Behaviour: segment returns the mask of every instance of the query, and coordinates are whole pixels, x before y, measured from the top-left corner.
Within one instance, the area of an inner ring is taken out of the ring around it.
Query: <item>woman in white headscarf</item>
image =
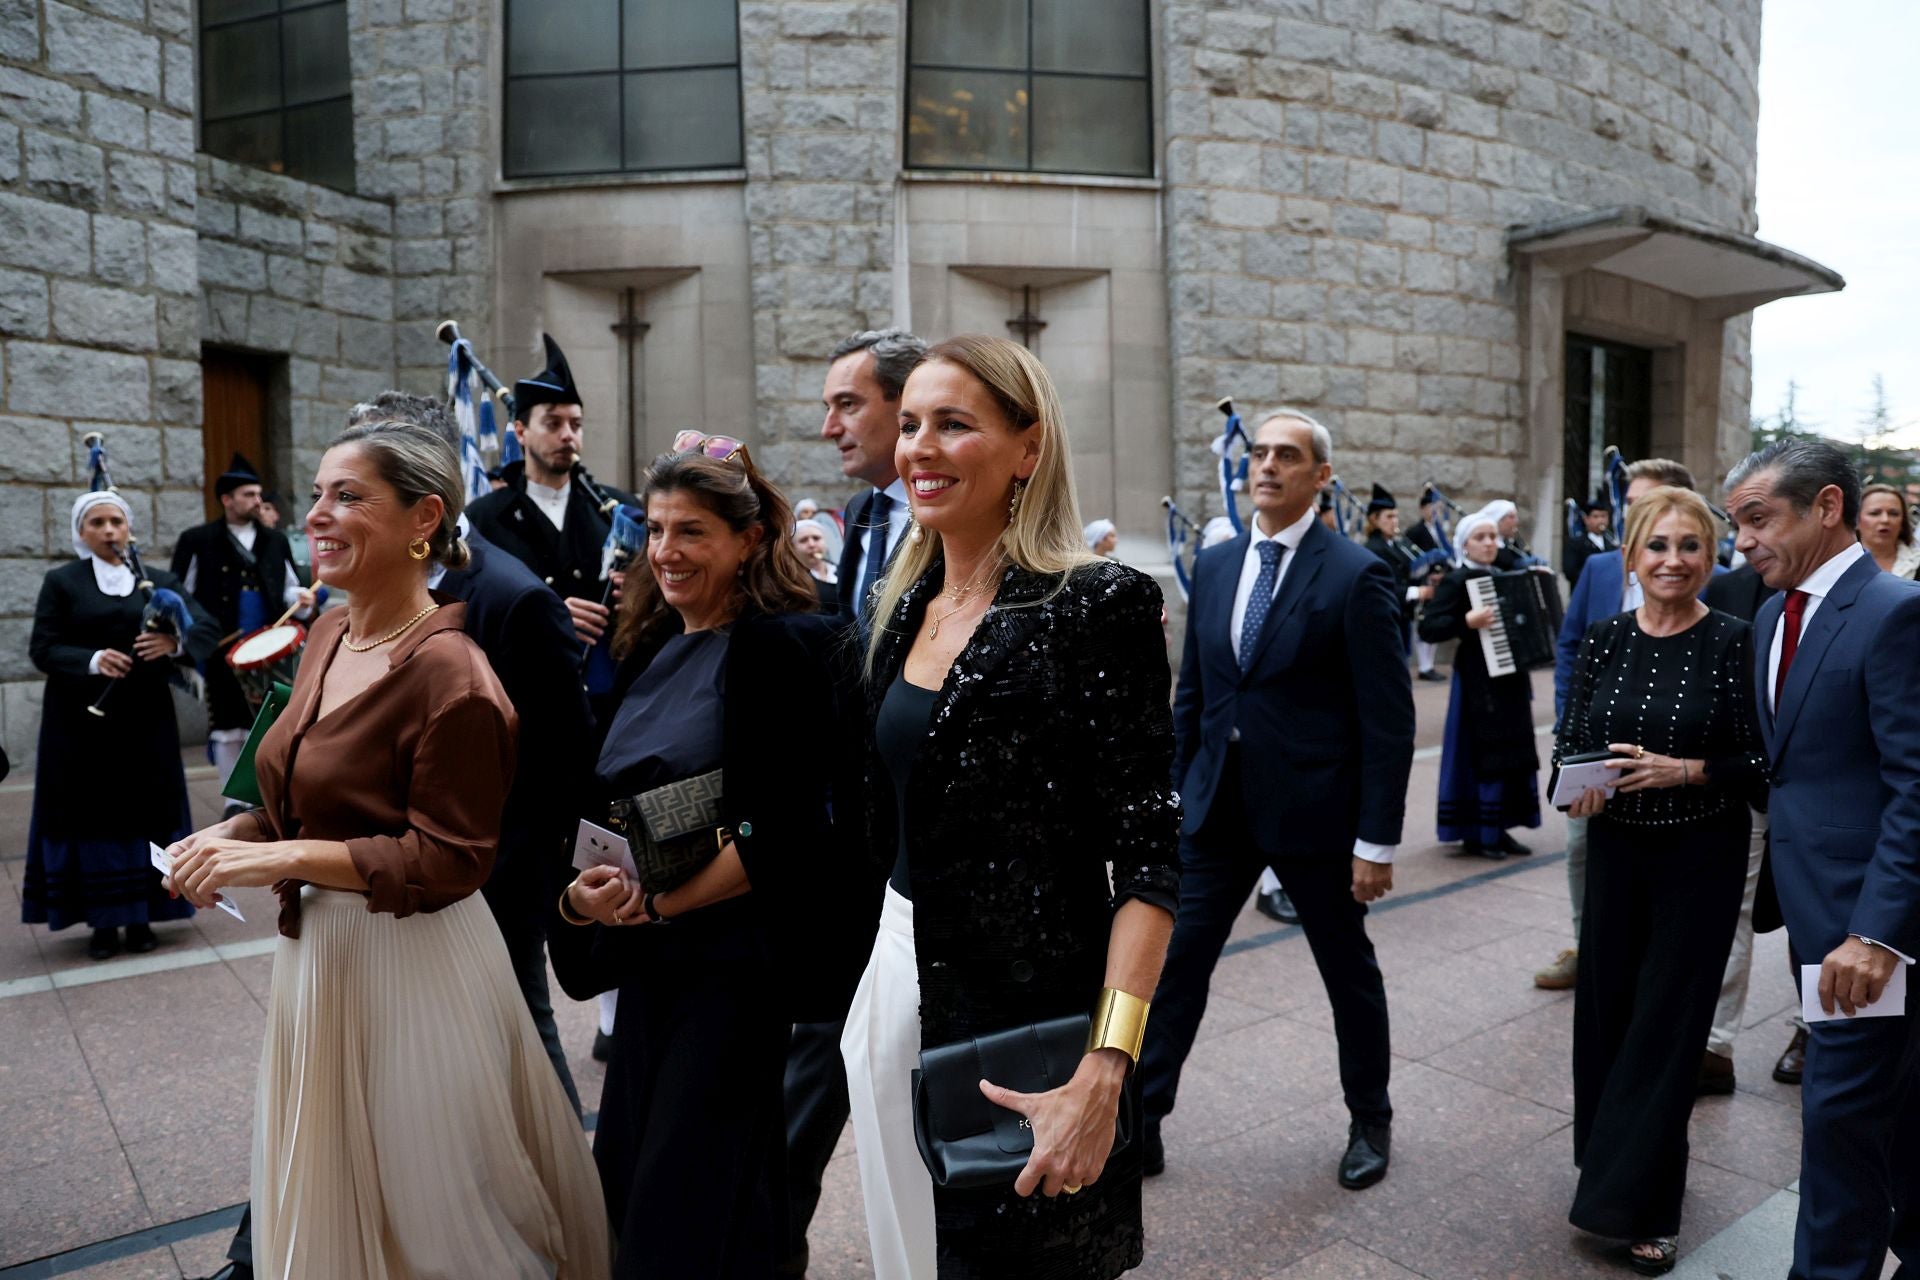
[[[1464,853],[1496,859],[1532,852],[1509,833],[1509,827],[1539,827],[1538,758],[1532,719],[1530,678],[1525,671],[1497,677],[1488,672],[1478,634],[1494,621],[1492,608],[1475,608],[1466,582],[1494,571],[1500,550],[1499,517],[1489,508],[1462,519],[1453,534],[1460,565],[1437,584],[1418,621],[1419,637],[1432,643],[1457,640],[1450,701],[1444,732],[1438,798],[1437,836],[1443,842],[1460,842]]]
[[[815,518],[807,517],[795,519],[792,536],[795,547],[813,582],[822,612],[831,613],[838,607],[838,583],[837,568],[829,556],[827,530],[824,522]]]
[[[1113,521],[1103,518],[1094,520],[1083,528],[1083,539],[1092,554],[1106,558],[1112,558],[1118,542],[1117,528]]]
[[[1497,572],[1508,572],[1527,567],[1533,558],[1527,545],[1519,533],[1519,518],[1516,504],[1507,499],[1495,499],[1475,514],[1489,518],[1494,523],[1499,549],[1492,567]]]
[[[132,534],[129,506],[113,492],[92,492],[75,500],[70,521],[76,560],[48,572],[39,596],[29,648],[33,663],[47,674],[22,896],[22,919],[57,931],[82,922],[92,930],[88,954],[105,960],[122,948],[141,953],[157,945],[151,922],[189,917],[194,909],[183,899],[170,899],[149,859],[148,842],[168,844],[193,830],[169,683],[186,662],[205,661],[218,645],[218,624],[166,571],[148,569],[154,590],[172,592],[178,604],[170,613],[156,607],[149,627],[148,598],[123,560]]]

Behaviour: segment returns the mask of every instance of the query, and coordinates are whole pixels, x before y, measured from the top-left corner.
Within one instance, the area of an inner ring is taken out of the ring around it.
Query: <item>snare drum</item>
[[[306,640],[306,631],[302,626],[290,623],[258,630],[238,640],[226,654],[225,658],[253,709],[257,712],[275,682],[292,684],[299,665],[300,655]]]

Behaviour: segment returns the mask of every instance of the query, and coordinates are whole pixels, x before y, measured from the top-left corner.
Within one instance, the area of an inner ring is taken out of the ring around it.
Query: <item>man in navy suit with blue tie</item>
[[[1791,437],[1749,456],[1728,476],[1728,509],[1737,527],[1736,546],[1776,594],[1761,607],[1754,622],[1755,692],[1772,771],[1770,803],[1771,867],[1792,948],[1802,962],[1819,961],[1818,996],[1823,1011],[1845,1016],[1811,1023],[1802,1082],[1802,1170],[1792,1280],[1877,1280],[1890,1245],[1907,1280],[1920,1275],[1920,1106],[1915,1006],[1895,1017],[1853,1019],[1856,1012],[1879,1001],[1893,972],[1920,952],[1920,619],[1920,587],[1882,572],[1855,540],[1862,485],[1847,454],[1824,439]]]
[[[1196,562],[1175,709],[1175,781],[1184,801],[1181,903],[1140,1061],[1148,1174],[1164,1167],[1160,1122],[1173,1108],[1178,1079],[1204,1012],[1210,978],[1235,917],[1264,866],[1271,866],[1294,903],[1332,1005],[1342,1085],[1352,1122],[1338,1180],[1353,1190],[1374,1184],[1387,1172],[1390,1136],[1388,1011],[1383,981],[1364,923],[1366,906],[1392,887],[1392,860],[1401,832],[1416,729],[1410,681],[1401,645],[1401,602],[1386,564],[1316,520],[1315,496],[1332,478],[1328,430],[1300,412],[1281,410],[1258,425],[1248,457],[1255,524],[1233,541],[1201,552]]]

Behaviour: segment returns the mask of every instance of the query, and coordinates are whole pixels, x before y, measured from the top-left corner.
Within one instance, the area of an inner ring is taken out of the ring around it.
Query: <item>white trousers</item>
[[[920,1045],[919,998],[910,901],[888,886],[873,952],[850,1007],[841,1043],[847,1074],[859,1172],[867,1219],[875,1280],[936,1280],[935,1223],[932,1184],[914,1141],[910,1074],[918,1066]]]
[[[1414,642],[1414,650],[1417,661],[1417,669],[1421,672],[1434,671],[1437,648],[1435,644],[1416,638]]]
[[[1741,1029],[1748,994],[1754,941],[1753,916],[1757,886],[1767,830],[1767,815],[1756,811],[1751,814],[1753,823],[1742,906],[1707,1044],[1708,1050],[1723,1057],[1732,1057],[1735,1038]]]

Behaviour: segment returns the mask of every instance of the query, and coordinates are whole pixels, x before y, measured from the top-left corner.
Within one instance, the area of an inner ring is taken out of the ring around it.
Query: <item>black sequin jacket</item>
[[[1104,560],[1076,569],[1057,593],[1058,579],[1008,568],[993,605],[946,676],[908,788],[906,828],[924,1047],[1090,1009],[1102,988],[1113,915],[1120,903],[1136,898],[1172,911],[1177,903],[1179,799],[1168,783],[1174,746],[1161,592],[1146,574]],[[936,1192],[939,1277],[1107,1280],[1142,1261],[1138,1145],[1077,1196],[1019,1198],[1010,1192]],[[888,622],[867,687],[869,729],[944,578],[938,562],[904,594]],[[894,793],[868,734],[867,832],[876,876],[890,870],[897,844]]]

